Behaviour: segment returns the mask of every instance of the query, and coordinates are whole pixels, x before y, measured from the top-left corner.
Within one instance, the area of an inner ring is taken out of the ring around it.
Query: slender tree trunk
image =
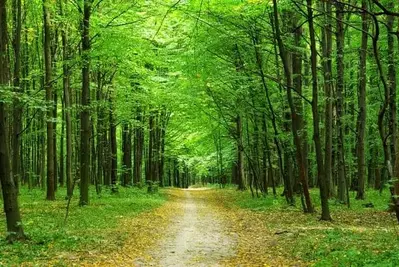
[[[267,156],[268,168],[268,181],[271,181],[273,193],[273,196],[276,197],[277,195],[275,183],[275,180],[272,169],[273,167],[272,161],[271,150],[268,141],[268,130],[266,116],[267,115],[263,114],[262,121],[262,129],[264,137],[263,141],[264,143],[264,154],[265,152]]]
[[[113,97],[110,97],[110,99],[111,105],[109,117],[110,115],[110,142],[111,150],[110,148],[111,164],[111,185],[114,191],[116,186],[117,180],[117,168],[118,170],[117,161],[118,163],[117,154],[117,146],[116,125],[113,112],[114,112],[114,106],[113,101],[114,101]]]
[[[7,126],[7,117],[5,103],[0,101],[0,179],[3,198],[4,211],[6,216],[7,231],[8,233],[7,239],[11,242],[15,240],[25,239],[18,203],[18,196],[13,177],[11,175]],[[7,5],[6,0],[0,0],[0,87],[7,88],[10,84],[9,77],[8,49],[7,45],[8,41],[7,24]]]
[[[129,123],[125,123],[123,126],[122,140],[123,148],[123,178],[122,178],[124,186],[128,186],[132,185],[132,155],[131,151],[132,147],[131,140],[132,140],[131,127]]]
[[[57,123],[58,113],[57,109],[58,101],[58,97],[56,93],[54,93],[53,96],[53,103],[54,101],[53,110],[53,152],[54,160],[53,158],[54,166],[54,190],[57,191],[58,183],[58,167],[57,148]]]
[[[68,30],[66,25],[64,25],[62,30],[63,66],[63,87],[65,107],[66,141],[66,177],[67,197],[72,197],[72,188],[73,184],[72,173],[73,144],[72,121],[72,113],[71,109],[72,105],[71,101],[70,78],[70,71],[68,63],[69,57],[68,31]],[[63,9],[65,0],[60,0],[60,10],[61,16],[64,16],[64,11]]]
[[[153,157],[154,153],[153,154],[154,146],[154,133],[155,129],[154,124],[154,115],[153,111],[150,111],[149,118],[149,133],[148,152],[148,159],[147,157],[148,163],[148,167],[146,180],[149,181],[155,181],[156,177],[155,179],[153,169],[154,167],[154,161]]]
[[[324,168],[322,147],[320,137],[319,121],[318,102],[318,88],[317,65],[317,54],[315,36],[314,24],[313,17],[312,0],[307,0],[307,9],[309,24],[310,43],[311,49],[311,62],[312,84],[312,103],[313,125],[313,138],[315,145],[317,166],[318,178],[320,190],[320,195],[322,207],[322,211],[321,220],[331,220],[331,218],[328,201],[327,182],[325,178],[325,173]]]
[[[19,185],[22,175],[20,161],[21,163],[22,154],[20,153],[21,147],[21,139],[20,134],[22,130],[22,107],[19,99],[20,95],[19,94],[23,91],[21,85],[20,79],[21,73],[21,39],[22,17],[22,11],[21,0],[13,0],[12,4],[13,6],[13,23],[14,31],[13,38],[14,60],[14,78],[13,83],[14,87],[14,91],[17,95],[15,97],[13,101],[13,122],[12,145],[12,171],[17,192],[19,192]]]
[[[90,104],[90,53],[91,49],[90,38],[90,26],[91,8],[92,0],[84,0],[83,16],[82,45],[82,58],[83,62],[82,73],[82,90],[81,101],[82,109],[80,113],[81,127],[80,132],[81,130],[80,163],[80,199],[79,206],[89,205],[89,193],[90,171],[90,110],[89,112]]]
[[[357,161],[358,183],[357,194],[356,199],[365,199],[365,144],[366,122],[367,109],[366,108],[366,89],[367,79],[366,75],[367,67],[367,53],[368,31],[367,1],[366,0],[362,0],[362,9],[364,10],[362,14],[362,35],[360,53],[359,71],[358,100],[359,111],[358,115],[357,126],[358,130],[357,135]],[[369,175],[373,172],[369,171]]]
[[[134,138],[134,184],[136,185],[140,183],[141,182],[142,172],[143,149],[144,147],[144,132],[142,126],[143,121],[143,117],[141,108],[137,108],[137,116],[136,118],[139,124],[135,129]]]
[[[159,168],[160,186],[163,187],[164,185],[164,175],[165,155],[165,145],[166,131],[168,116],[167,112],[164,109],[161,113],[161,119],[160,128],[161,126],[160,133],[160,159]]]
[[[288,204],[292,205],[296,204],[295,203],[292,184],[293,178],[293,164],[291,160],[292,156],[291,151],[287,148],[291,146],[291,143],[286,140],[282,140],[281,143],[282,150],[284,151],[284,164],[285,165],[281,164],[281,172],[284,183],[284,190],[283,194],[286,199]],[[270,17],[273,34],[275,39],[273,44],[275,59],[276,69],[276,73],[278,80],[281,80],[279,59],[277,33],[277,25],[275,25],[275,18],[274,14]],[[283,102],[282,105],[284,113],[284,120],[283,127],[284,131],[288,136],[290,131],[292,132],[292,129],[290,129],[290,125],[291,115],[288,109],[287,103]],[[283,93],[284,86],[280,84],[279,87],[281,93]],[[279,154],[279,158],[283,155]]]
[[[344,108],[343,104],[344,98],[343,91],[344,93],[344,26],[343,22],[344,16],[344,6],[340,3],[336,3],[336,19],[337,17],[336,35],[337,57],[336,56],[337,68],[337,83],[336,87],[337,99],[336,103],[337,119],[337,130],[338,134],[337,139],[338,168],[338,200],[342,203],[348,204],[347,185],[345,170],[345,140],[345,135],[343,121],[344,112]]]
[[[303,100],[301,96],[303,95],[302,88],[302,57],[303,53],[299,49],[303,47],[301,40],[303,38],[302,33],[303,30],[302,27],[297,25],[297,21],[300,19],[296,16],[292,16],[293,23],[294,37],[294,42],[296,47],[298,48],[292,55],[293,86],[294,86],[296,92],[296,96],[294,99],[295,108],[297,112],[298,124],[298,133],[301,143],[302,163],[304,167],[305,179],[308,183],[309,179],[308,160],[308,151],[307,130],[305,126],[305,110],[303,106]]]
[[[391,162],[392,166],[395,166],[395,162],[397,147],[397,122],[396,91],[396,71],[397,63],[395,59],[395,54],[394,49],[395,41],[393,33],[395,29],[393,29],[395,17],[393,16],[387,16],[387,25],[388,53],[387,58],[388,62],[388,72],[387,81],[389,89],[390,96],[389,97],[389,113],[388,115],[389,121],[388,125],[390,137],[390,148]],[[395,3],[396,1],[392,0],[388,2],[387,7],[390,10],[395,10]]]
[[[276,120],[276,115],[270,98],[269,89],[267,85],[264,72],[262,63],[263,61],[262,55],[259,50],[259,44],[255,43],[254,46],[256,60],[259,73],[265,93],[266,98],[269,110],[271,114],[271,118],[272,126],[274,131],[273,136],[273,140],[277,150],[278,158],[278,163],[279,169],[281,176],[284,176],[282,159],[282,155],[280,143],[278,139],[279,132],[278,131]],[[273,191],[274,196],[276,196],[275,184],[275,180],[273,176],[271,176],[272,181]],[[269,164],[270,168],[273,165]],[[270,154],[270,150],[269,148],[269,152]],[[273,23],[273,18],[272,21]]]
[[[238,168],[237,172],[238,176],[237,179],[238,185],[238,189],[242,191],[246,189],[245,181],[244,176],[244,154],[243,137],[243,133],[242,120],[240,115],[237,115],[236,120],[237,146],[237,168]]]
[[[44,29],[44,49],[45,71],[45,79],[46,99],[48,107],[47,116],[47,195],[46,200],[55,200],[55,189],[54,185],[55,181],[54,158],[54,125],[52,121],[53,117],[53,111],[54,103],[53,99],[52,78],[52,70],[51,47],[51,24],[49,7],[50,3],[48,0],[43,0]]]
[[[61,114],[62,120],[61,128],[60,143],[60,152],[59,163],[60,168],[59,175],[59,183],[62,188],[64,186],[65,178],[64,173],[65,175],[65,169],[64,158],[65,160],[64,153],[64,142],[65,122],[65,108],[64,101],[65,100],[61,99],[62,105],[62,116]]]
[[[279,22],[277,5],[277,1],[273,0],[274,13],[275,27],[276,36],[279,48],[281,60],[282,60],[287,84],[287,98],[291,113],[291,124],[294,142],[296,149],[296,159],[299,170],[299,174],[300,180],[302,184],[303,192],[305,198],[306,206],[304,212],[312,213],[314,210],[310,196],[308,186],[308,179],[307,181],[305,166],[302,153],[302,141],[298,133],[300,128],[298,116],[296,112],[295,106],[293,101],[292,92],[293,84],[292,71],[290,67],[287,55],[283,41],[280,34]]]
[[[332,52],[332,27],[331,23],[332,11],[331,2],[327,1],[324,5],[324,9],[326,13],[325,18],[325,25],[322,29],[322,40],[323,58],[324,56],[323,65],[324,87],[326,101],[325,116],[325,161],[325,178],[329,197],[333,196],[334,192],[332,174],[332,157],[333,153],[332,149],[333,133],[333,97],[332,92],[333,88],[332,79],[332,60],[331,56]]]
[[[104,116],[103,100],[102,83],[102,78],[101,73],[102,72],[98,71],[97,76],[97,88],[96,92],[97,108],[97,137],[96,135],[97,141],[97,175],[96,179],[101,185],[104,181],[104,167],[103,169],[105,159],[104,154],[104,135],[106,136],[104,124],[105,119]]]

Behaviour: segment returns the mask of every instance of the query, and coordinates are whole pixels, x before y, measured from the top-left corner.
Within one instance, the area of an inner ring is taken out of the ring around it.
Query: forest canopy
[[[304,213],[317,213],[322,221],[332,221],[330,207],[332,203],[350,207],[353,201],[368,200],[368,193],[379,192],[388,212],[394,213],[399,223],[399,147],[397,108],[397,62],[399,55],[399,4],[394,0],[244,0],[176,0],[172,1],[122,0],[0,0],[0,175],[7,238],[10,242],[26,238],[23,225],[18,198],[31,190],[43,189],[42,199],[56,201],[57,190],[64,190],[68,209],[74,195],[79,197],[79,206],[90,206],[92,199],[108,190],[116,194],[124,187],[147,188],[151,192],[164,187],[187,188],[194,185],[216,184],[222,187],[233,185],[240,191],[250,190],[252,197],[283,198],[287,205],[300,207]]]

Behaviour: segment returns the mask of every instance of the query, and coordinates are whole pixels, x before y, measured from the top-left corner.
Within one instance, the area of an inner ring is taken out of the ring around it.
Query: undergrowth
[[[238,207],[250,210],[263,216],[265,227],[269,230],[288,257],[304,261],[313,266],[399,266],[399,227],[393,215],[388,213],[389,191],[385,190],[382,194],[374,190],[367,190],[365,200],[355,200],[355,193],[351,191],[351,204],[350,208],[339,203],[335,199],[330,200],[330,206],[333,222],[327,222],[319,221],[320,207],[319,190],[311,189],[311,196],[316,209],[316,214],[304,214],[301,210],[300,198],[296,199],[296,206],[287,205],[284,197],[279,195],[275,198],[271,195],[257,197],[253,198],[249,192],[238,192],[234,190],[221,190],[220,194],[225,194],[228,199],[227,205],[231,207]],[[364,207],[368,203],[373,203],[373,208]],[[277,191],[282,194],[282,187]]]
[[[66,191],[63,187],[57,191],[56,200],[52,202],[44,200],[45,193],[39,189],[29,190],[22,187],[19,200],[25,232],[30,240],[21,243],[7,244],[3,237],[5,237],[5,217],[3,212],[0,213],[0,261],[0,266],[16,266],[25,262],[45,261],[60,254],[84,250],[97,249],[102,246],[108,246],[116,242],[122,242],[125,237],[113,235],[113,230],[117,228],[120,221],[134,216],[144,211],[158,207],[163,204],[166,199],[162,194],[147,194],[146,189],[128,188],[119,188],[119,194],[111,193],[111,190],[104,189],[100,197],[95,194],[95,189],[91,190],[90,205],[85,207],[78,207],[78,197],[76,192],[71,202],[69,215],[66,225],[64,221],[67,201],[65,199]]]

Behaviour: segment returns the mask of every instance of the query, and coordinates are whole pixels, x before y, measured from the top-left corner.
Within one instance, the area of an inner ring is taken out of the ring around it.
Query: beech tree
[[[0,101],[0,179],[2,190],[3,202],[7,225],[7,239],[11,242],[18,240],[25,239],[18,202],[18,194],[14,179],[11,174],[8,134],[8,125],[7,117],[9,116],[4,101]],[[8,36],[7,13],[7,1],[1,0],[0,3],[0,87],[2,95],[6,95],[6,93],[10,88],[10,84],[8,55]]]
[[[117,193],[119,186],[141,188],[147,183],[155,187],[172,186],[185,188],[195,184],[217,184],[221,187],[231,184],[241,191],[250,192],[253,197],[280,198],[289,206],[300,208],[306,213],[321,213],[321,220],[332,220],[329,203],[351,206],[367,201],[370,190],[390,191],[390,210],[399,217],[399,175],[397,119],[397,76],[399,5],[394,0],[352,1],[275,0],[271,1],[180,1],[171,2],[90,0],[78,1],[57,0],[7,1],[1,2],[0,75],[0,174],[8,228],[18,240],[24,236],[18,208],[17,195],[38,188],[45,190],[43,199],[62,202],[61,191],[73,205],[74,188],[79,191],[79,206],[90,205],[91,190],[99,195],[109,192]],[[356,192],[356,201],[350,191]]]

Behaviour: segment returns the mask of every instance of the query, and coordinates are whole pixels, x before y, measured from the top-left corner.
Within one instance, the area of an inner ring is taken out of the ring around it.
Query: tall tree
[[[324,87],[326,101],[325,114],[325,157],[324,161],[325,165],[325,176],[328,195],[331,196],[333,195],[333,182],[332,175],[333,169],[332,162],[333,130],[333,94],[332,71],[332,26],[331,22],[332,12],[332,8],[331,1],[324,2],[319,2],[323,7],[325,14],[324,19],[325,23],[323,28],[322,26],[322,38],[321,38],[323,54],[323,65]]]
[[[307,13],[308,19],[310,40],[311,54],[311,64],[312,86],[312,103],[313,125],[313,139],[315,144],[316,156],[317,168],[317,172],[320,189],[320,195],[322,207],[322,211],[321,220],[331,220],[331,218],[328,201],[328,197],[327,186],[325,177],[325,173],[321,143],[319,122],[320,123],[318,107],[318,87],[317,64],[317,54],[315,34],[315,30],[314,28],[312,0],[307,0]]]
[[[124,123],[122,131],[122,141],[123,163],[123,168],[122,183],[124,186],[128,186],[132,184],[132,152],[131,154],[132,148],[132,138],[131,125],[128,123]]]
[[[7,116],[5,103],[0,100],[0,179],[2,191],[4,210],[6,216],[7,230],[8,234],[7,239],[12,242],[12,241],[25,238],[20,213],[18,201],[18,196],[14,180],[11,174],[7,125]],[[8,37],[7,14],[7,0],[0,0],[0,89],[4,90],[8,90],[10,85],[9,75],[8,48]]]
[[[277,1],[273,0],[273,4],[275,27],[276,35],[279,49],[279,53],[283,64],[284,71],[286,78],[286,85],[287,97],[289,106],[291,113],[291,127],[293,135],[295,147],[296,147],[296,159],[299,170],[300,181],[302,185],[303,191],[305,198],[306,206],[304,211],[310,213],[314,212],[314,210],[310,196],[308,187],[308,183],[304,161],[302,151],[302,145],[303,143],[298,133],[301,127],[299,118],[297,114],[292,95],[293,85],[292,69],[289,62],[287,53],[281,36],[279,22],[278,14]]]
[[[81,144],[80,151],[81,155],[80,160],[80,206],[89,205],[89,193],[90,171],[90,95],[90,54],[91,50],[90,31],[90,23],[92,4],[92,0],[84,0],[83,16],[82,42],[82,88],[81,101],[82,109],[80,114],[81,126]]]
[[[348,197],[347,190],[348,185],[346,180],[345,165],[345,135],[343,122],[344,112],[344,20],[344,5],[341,3],[336,3],[336,42],[337,52],[336,56],[337,72],[337,79],[336,92],[337,96],[336,105],[337,134],[338,132],[337,141],[338,169],[338,198],[341,203],[344,203],[349,205],[348,201],[349,201]]]
[[[142,161],[143,157],[144,139],[143,120],[143,116],[142,112],[141,107],[138,107],[136,111],[136,117],[137,125],[134,130],[134,164],[133,168],[134,168],[133,174],[134,184],[137,185],[141,182],[142,172]]]
[[[66,178],[67,196],[70,197],[72,196],[73,179],[72,176],[72,151],[73,147],[72,114],[72,110],[70,82],[70,77],[71,73],[69,63],[69,50],[68,29],[66,23],[64,23],[62,29],[61,38],[62,36],[62,46],[63,68],[63,82],[64,100],[66,128]],[[60,16],[65,17],[64,8],[66,0],[60,0],[59,4],[60,6]]]
[[[22,18],[22,9],[21,0],[13,0],[12,4],[13,6],[13,37],[14,61],[14,77],[13,84],[16,95],[14,99],[13,120],[12,157],[12,172],[14,177],[15,185],[18,191],[19,187],[19,183],[21,178],[21,163],[20,165],[22,154],[20,153],[21,149],[21,142],[22,120],[22,108],[21,104],[19,100],[21,91],[21,40]]]
[[[357,194],[356,199],[364,199],[365,195],[365,145],[366,123],[367,116],[366,93],[366,88],[367,78],[366,74],[367,68],[367,54],[368,32],[368,16],[367,12],[368,8],[366,0],[362,0],[362,32],[361,45],[359,53],[359,69],[358,100],[359,112],[357,122],[357,161],[358,183]]]
[[[43,0],[44,29],[44,50],[45,72],[45,85],[46,91],[47,113],[47,195],[46,200],[55,200],[55,190],[54,149],[54,141],[53,106],[54,108],[53,99],[52,61],[51,52],[51,17],[50,13],[51,3],[49,0]]]

